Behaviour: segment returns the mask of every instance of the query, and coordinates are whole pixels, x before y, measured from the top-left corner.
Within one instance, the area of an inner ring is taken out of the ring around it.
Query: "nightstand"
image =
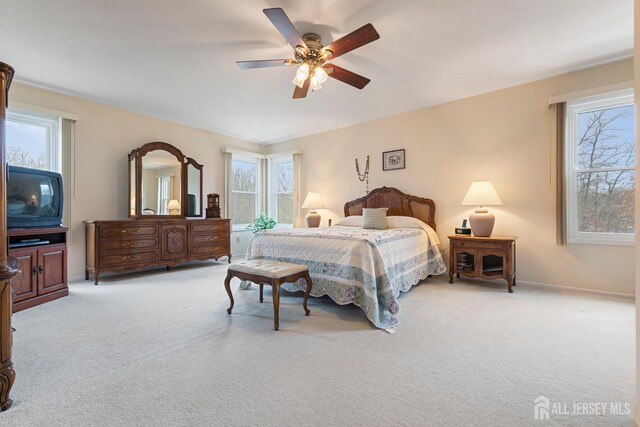
[[[468,277],[477,277],[488,280],[503,279],[507,281],[509,293],[513,292],[512,286],[516,286],[516,242],[517,236],[501,237],[481,237],[458,235],[448,236],[450,243],[449,251],[450,255],[449,284],[454,282],[454,273],[458,279],[461,274]]]

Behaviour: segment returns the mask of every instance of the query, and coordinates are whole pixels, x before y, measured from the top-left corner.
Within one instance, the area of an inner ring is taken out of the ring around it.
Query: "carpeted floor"
[[[543,394],[553,402],[565,402],[570,412],[574,402],[633,402],[635,374],[634,309],[633,302],[519,286],[509,295],[503,284],[447,283],[443,277],[428,280],[401,297],[401,324],[394,335],[375,329],[356,306],[338,306],[326,298],[310,300],[311,317],[304,317],[301,294],[282,293],[279,332],[273,332],[271,294],[265,290],[265,304],[259,304],[257,287],[242,292],[233,284],[236,301],[233,315],[227,316],[228,300],[222,285],[227,264],[219,263],[105,278],[97,288],[88,282],[72,284],[70,297],[15,314],[14,359],[17,377],[12,393],[14,407],[0,415],[0,426],[143,426],[280,425],[419,426],[630,425],[630,415],[553,415],[545,424],[534,420],[534,399]]]

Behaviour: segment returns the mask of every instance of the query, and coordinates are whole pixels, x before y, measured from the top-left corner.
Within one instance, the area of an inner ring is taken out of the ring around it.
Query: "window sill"
[[[598,233],[583,233],[586,235],[572,236],[567,237],[567,244],[595,245],[616,246],[635,246],[635,234],[623,235],[614,235],[606,234],[598,235]]]

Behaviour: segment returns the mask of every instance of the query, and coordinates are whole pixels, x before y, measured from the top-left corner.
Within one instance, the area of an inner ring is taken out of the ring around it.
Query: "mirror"
[[[197,217],[202,216],[202,165],[200,165],[192,159],[188,158],[187,161],[187,183],[186,200],[187,202],[185,216],[192,217]]]
[[[129,155],[129,179],[130,217],[186,216],[202,216],[202,166],[194,160],[184,156],[180,150],[169,144],[162,142],[152,142],[132,151]]]
[[[182,163],[172,154],[166,151],[161,150],[157,150],[147,154],[142,157],[142,176],[141,185],[142,215],[182,215],[181,205],[182,171]]]
[[[129,217],[135,216],[136,212],[136,157],[129,155]]]

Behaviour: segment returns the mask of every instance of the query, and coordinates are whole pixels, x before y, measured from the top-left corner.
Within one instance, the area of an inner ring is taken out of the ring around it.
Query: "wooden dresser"
[[[89,273],[94,274],[94,283],[98,285],[99,275],[103,272],[122,272],[160,265],[173,266],[196,260],[218,259],[226,255],[231,262],[230,237],[231,228],[229,219],[186,219],[182,218],[164,219],[149,219],[106,221],[84,220],[86,228],[86,260],[85,279],[89,280]]]

